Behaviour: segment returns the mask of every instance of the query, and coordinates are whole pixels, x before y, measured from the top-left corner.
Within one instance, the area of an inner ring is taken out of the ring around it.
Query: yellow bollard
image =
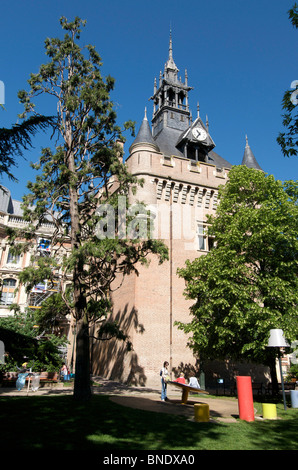
[[[266,404],[262,404],[263,418],[266,419],[276,419],[277,417],[276,405],[275,404],[271,404],[267,403]]]
[[[197,422],[209,422],[209,405],[207,404],[194,404],[194,408],[195,420]]]

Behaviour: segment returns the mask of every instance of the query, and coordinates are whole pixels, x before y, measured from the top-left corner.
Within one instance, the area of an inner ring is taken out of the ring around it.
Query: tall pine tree
[[[56,126],[56,145],[54,149],[48,148],[43,149],[39,162],[35,167],[39,172],[35,182],[28,184],[30,192],[24,199],[24,217],[31,222],[32,232],[12,234],[12,241],[18,235],[31,241],[41,222],[51,219],[56,226],[52,239],[52,250],[50,258],[37,258],[37,266],[32,266],[23,272],[21,278],[29,290],[39,279],[53,280],[58,272],[67,312],[71,312],[76,324],[76,355],[74,396],[78,399],[89,399],[91,394],[90,386],[89,339],[90,326],[93,322],[100,324],[99,335],[124,337],[116,326],[105,322],[110,306],[110,286],[117,275],[125,275],[136,269],[137,262],[146,263],[149,253],[159,254],[161,263],[167,256],[167,250],[161,242],[138,237],[132,239],[123,235],[123,226],[119,237],[118,196],[125,198],[127,210],[127,195],[140,183],[130,175],[122,161],[122,147],[118,143],[124,141],[122,132],[132,127],[132,122],[125,123],[122,130],[116,123],[116,115],[110,96],[115,81],[109,76],[104,79],[101,74],[101,58],[92,45],[81,47],[79,43],[82,25],[86,24],[79,17],[70,22],[64,17],[59,20],[66,33],[63,39],[56,38],[46,39],[45,47],[49,62],[41,66],[39,72],[30,76],[30,92],[21,91],[19,95],[25,107],[25,115],[34,111],[34,99],[40,94],[47,95],[54,100],[57,109]],[[110,221],[113,221],[113,232],[109,233]],[[99,205],[107,210],[98,212]],[[70,289],[64,289],[68,281]]]

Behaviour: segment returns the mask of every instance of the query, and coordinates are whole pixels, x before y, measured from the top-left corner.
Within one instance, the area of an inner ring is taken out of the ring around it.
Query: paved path
[[[134,387],[97,377],[93,379],[100,385],[93,387],[93,393],[101,395],[109,395],[111,400],[120,405],[138,409],[161,413],[164,413],[187,416],[190,420],[194,418],[194,403],[209,403],[210,421],[215,417],[217,421],[234,422],[239,418],[238,401],[236,398],[212,398],[207,395],[199,395],[195,396],[190,392],[189,399],[186,405],[181,404],[181,391],[174,386],[168,385],[168,401],[162,402],[160,398],[160,390],[146,387]],[[0,388],[0,396],[52,395],[65,394],[73,394],[72,388],[63,387],[63,384],[57,384],[57,386],[52,388],[44,387],[35,392],[27,391],[27,387],[19,391],[15,387],[5,388]]]
[[[102,385],[93,393],[100,394],[110,395],[112,401],[123,406],[155,412],[173,414],[186,416],[191,419],[194,418],[194,403],[205,403],[209,404],[210,419],[216,418],[216,420],[227,422],[235,422],[239,417],[238,400],[235,398],[212,398],[207,395],[199,395],[195,396],[190,393],[188,403],[185,405],[181,404],[181,399],[182,393],[174,386],[168,385],[168,401],[162,402],[160,398],[160,390],[144,387],[131,387],[115,382],[99,379],[98,382]]]

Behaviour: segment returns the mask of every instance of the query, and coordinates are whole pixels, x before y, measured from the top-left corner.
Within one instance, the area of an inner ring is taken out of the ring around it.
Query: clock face
[[[194,136],[197,140],[201,141],[205,140],[207,136],[207,132],[203,129],[201,127],[197,127],[192,130],[193,137]]]

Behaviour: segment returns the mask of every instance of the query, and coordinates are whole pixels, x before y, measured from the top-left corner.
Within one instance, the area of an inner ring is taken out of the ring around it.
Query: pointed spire
[[[155,142],[152,135],[149,123],[147,117],[147,110],[145,106],[145,108],[144,117],[141,125],[137,135],[130,148],[130,151],[134,145],[140,143],[153,145],[155,148],[155,150],[159,151],[158,147]]]
[[[257,161],[248,143],[248,138],[246,134],[246,144],[244,153],[242,161],[242,165],[244,165],[248,167],[248,168],[252,168],[263,171],[262,169],[257,162]]]
[[[173,60],[172,49],[172,32],[170,28],[170,33],[169,48],[169,60]]]
[[[165,71],[169,71],[170,70],[175,72],[176,75],[179,71],[179,70],[176,65],[173,58],[173,54],[172,39],[172,31],[170,30],[169,49],[169,57],[167,62],[165,65]]]

